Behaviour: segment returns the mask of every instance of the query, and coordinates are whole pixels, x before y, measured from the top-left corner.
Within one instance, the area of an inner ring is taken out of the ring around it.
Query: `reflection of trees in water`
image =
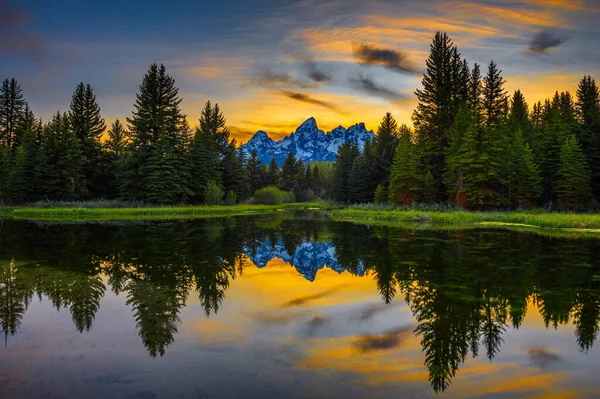
[[[355,272],[363,267],[374,280],[384,302],[389,302],[401,296],[411,309],[417,322],[416,333],[421,341],[431,384],[437,393],[446,390],[467,356],[479,356],[480,349],[490,361],[501,349],[503,334],[509,327],[519,328],[525,319],[528,302],[536,303],[548,327],[574,323],[577,342],[582,351],[590,351],[599,330],[600,309],[600,242],[592,240],[569,241],[503,231],[475,231],[459,232],[403,230],[288,218],[276,213],[275,218],[230,219],[226,221],[160,222],[114,226],[106,225],[28,225],[5,222],[1,236],[2,260],[0,267],[0,318],[5,336],[16,333],[32,296],[46,296],[57,309],[68,308],[79,332],[89,330],[105,293],[104,276],[113,292],[125,295],[134,315],[139,335],[151,356],[162,356],[177,332],[180,311],[189,295],[198,295],[206,316],[219,312],[231,280],[243,273],[243,253],[253,251],[267,239],[273,242],[281,240],[288,253],[293,253],[304,241],[330,240],[335,247],[338,263],[346,269]]]

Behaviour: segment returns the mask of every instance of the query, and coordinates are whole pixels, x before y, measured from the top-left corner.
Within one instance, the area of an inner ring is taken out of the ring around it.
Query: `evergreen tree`
[[[118,158],[124,155],[127,149],[128,144],[129,134],[119,119],[116,119],[111,125],[110,129],[108,131],[108,135],[107,139],[104,144],[104,148],[111,154],[116,158]]]
[[[419,165],[420,161],[417,153],[416,146],[412,139],[410,130],[405,130],[400,137],[399,143],[395,153],[394,161],[392,167],[388,192],[389,202],[402,205],[409,205],[419,200],[419,194],[422,187],[422,171]]]
[[[483,79],[483,91],[482,95],[483,103],[482,105],[484,120],[487,127],[492,128],[496,127],[502,124],[507,114],[507,107],[508,101],[506,92],[503,87],[505,81],[501,75],[502,71],[498,69],[493,60],[488,66],[488,72]]]
[[[7,196],[11,203],[19,204],[29,201],[33,201],[37,199],[40,182],[39,176],[41,167],[40,146],[37,140],[36,134],[33,130],[29,130],[24,133],[20,146],[16,150],[12,164],[7,177]]]
[[[190,153],[192,168],[192,174],[191,187],[192,191],[196,193],[195,199],[200,201],[205,191],[208,181],[214,181],[221,185],[223,184],[223,166],[222,161],[225,157],[226,153],[230,151],[229,142],[229,130],[226,125],[226,120],[219,107],[218,104],[212,105],[210,101],[207,101],[201,113],[199,121],[199,125],[193,138]]]
[[[173,195],[180,196],[190,193],[184,183],[189,173],[189,167],[186,157],[185,147],[189,139],[189,127],[180,107],[181,100],[178,95],[178,89],[173,78],[168,75],[165,67],[152,64],[142,81],[137,94],[132,117],[127,119],[132,142],[130,150],[124,163],[124,173],[122,174],[121,189],[124,197],[131,199],[148,200],[163,197],[158,193],[148,193],[145,188],[149,186],[155,187],[159,186],[149,182],[150,174],[156,177],[156,172],[152,170],[152,165],[158,166],[162,164],[158,160],[161,154],[168,154],[170,162],[178,165],[178,169],[172,172],[178,176],[173,177],[172,187],[177,187],[177,192]],[[162,138],[160,152],[154,154],[159,138]],[[183,200],[182,196],[176,200]]]
[[[387,112],[380,124],[377,131],[377,136],[373,144],[374,158],[372,184],[376,185],[381,184],[387,186],[389,182],[390,169],[394,158],[394,153],[398,143],[398,126],[396,121],[390,112]]]
[[[86,186],[84,171],[84,158],[82,146],[72,129],[68,115],[57,112],[46,126],[44,132],[41,150],[40,186],[44,197],[49,200],[77,200],[82,198],[85,192]]]
[[[373,201],[374,195],[374,191],[370,191],[370,182],[372,178],[371,174],[369,172],[369,162],[366,152],[355,157],[348,179],[348,200],[355,203],[368,203]],[[364,150],[368,150],[367,145]]]
[[[10,154],[7,146],[0,145],[0,205],[4,205],[6,198],[6,193],[10,162]]]
[[[578,86],[576,107],[580,125],[577,131],[578,140],[586,156],[591,174],[591,181],[594,197],[600,201],[600,96],[598,88],[594,79],[589,75],[583,77]]]
[[[534,139],[533,134],[533,127],[529,117],[528,105],[523,95],[520,90],[516,90],[510,103],[509,118],[509,131],[514,132],[521,131],[526,143],[531,147]]]
[[[498,188],[501,181],[501,158],[503,150],[503,142],[496,137],[493,130],[483,125],[480,121],[473,120],[465,134],[459,153],[457,164],[463,175],[462,187],[457,190],[457,205],[476,209],[494,208],[501,204]]]
[[[102,134],[106,128],[105,122],[100,113],[100,108],[96,101],[92,88],[89,84],[80,83],[76,88],[73,94],[69,113],[69,117],[72,127],[74,133],[82,145],[84,165],[84,173],[87,184],[86,191],[88,197],[97,198],[105,196],[107,190],[106,183],[109,178],[108,174],[111,172],[109,159],[105,159],[100,140]]]
[[[270,162],[268,166],[266,184],[267,185],[279,186],[279,166],[276,159],[273,157]]]
[[[246,175],[246,171],[244,167],[244,159],[240,157],[236,149],[235,140],[232,140],[229,145],[227,151],[226,151],[222,160],[223,170],[223,188],[226,193],[233,192],[238,200],[243,200],[249,197],[248,180]]]
[[[173,139],[165,135],[160,135],[148,159],[140,168],[140,173],[146,177],[143,183],[143,187],[146,193],[144,198],[151,202],[164,204],[173,203],[179,201],[189,194],[187,187],[187,176],[181,173],[181,169],[185,170],[185,166],[181,157],[177,152],[175,145],[170,141]]]
[[[566,138],[560,152],[560,159],[556,186],[558,198],[558,203],[561,207],[570,208],[576,205],[585,205],[589,199],[591,191],[590,184],[590,174],[585,157],[577,142],[575,136],[571,135]]]
[[[324,178],[318,165],[315,165],[313,169],[313,175],[312,179],[313,185],[311,188],[316,195],[322,198],[325,194],[325,187]]]
[[[23,98],[21,87],[14,78],[4,80],[0,88],[0,145],[6,146],[10,151],[14,151],[20,144],[20,138],[18,128],[22,118],[24,117],[26,104]]]
[[[286,191],[290,191],[293,190],[297,182],[298,178],[297,160],[294,154],[290,152],[287,157],[286,157],[282,166],[281,177],[281,188]]]
[[[355,159],[361,155],[357,145],[354,143],[344,143],[339,147],[336,155],[336,159],[333,170],[331,188],[331,196],[335,201],[344,202],[350,201],[350,192],[349,179]]]
[[[258,157],[256,149],[253,149],[248,160],[246,164],[246,168],[247,174],[249,181],[249,185],[251,193],[253,193],[262,186],[261,171],[261,161]]]
[[[475,113],[479,113],[481,109],[482,103],[482,80],[481,76],[480,67],[476,62],[471,72],[471,73],[468,85],[469,90],[469,94],[468,98],[467,103],[471,111]]]
[[[510,147],[510,158],[504,160],[510,164],[506,165],[508,172],[506,181],[508,192],[507,204],[511,207],[517,207],[528,208],[532,206],[540,196],[542,191],[540,172],[534,160],[533,152],[524,138],[519,129],[514,137]]]
[[[381,183],[380,185],[378,185],[375,191],[374,200],[375,204],[383,204],[387,202],[388,202],[388,195],[385,188]]]
[[[464,175],[460,167],[460,152],[467,130],[470,128],[475,112],[469,105],[464,105],[459,111],[449,133],[449,144],[446,150],[447,165],[443,176],[443,180],[449,196],[454,202],[458,201],[457,195],[458,191],[462,188]]]
[[[437,32],[430,47],[431,51],[426,63],[427,69],[422,80],[423,88],[415,91],[419,103],[413,114],[413,120],[418,140],[419,153],[426,168],[432,173],[435,182],[437,199],[443,199],[446,193],[443,187],[442,176],[446,164],[445,157],[445,151],[448,141],[448,134],[460,107],[465,100],[456,94],[464,91],[469,82],[454,78],[460,74],[463,67],[462,63],[457,61],[458,53],[452,42],[446,33]]]

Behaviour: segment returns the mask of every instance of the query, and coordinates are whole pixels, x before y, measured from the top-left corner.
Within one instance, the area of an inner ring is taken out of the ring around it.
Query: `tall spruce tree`
[[[390,169],[394,158],[394,153],[398,143],[398,124],[390,112],[387,112],[383,118],[377,130],[377,135],[373,144],[374,160],[372,182],[375,186],[381,184],[387,186],[389,182]]]
[[[84,168],[84,156],[81,143],[73,131],[68,115],[57,112],[45,127],[41,149],[40,185],[43,196],[49,200],[78,200],[84,197],[86,187]]]
[[[457,79],[463,69],[463,63],[458,61],[459,55],[456,48],[446,33],[437,32],[430,47],[431,51],[426,63],[427,68],[422,80],[423,88],[415,91],[419,103],[413,114],[413,121],[417,135],[419,152],[425,166],[431,172],[435,182],[437,199],[444,199],[446,195],[442,180],[442,176],[446,165],[445,156],[445,149],[448,143],[448,132],[453,123],[462,102],[467,100],[456,94],[468,91],[468,81]]]
[[[344,202],[351,201],[350,192],[349,180],[355,159],[360,156],[360,152],[356,143],[346,143],[341,145],[338,149],[332,175],[331,192],[331,196],[335,201]]]
[[[106,128],[105,122],[101,115],[101,111],[92,88],[89,84],[79,83],[73,94],[69,114],[72,127],[74,133],[81,143],[83,151],[84,171],[87,185],[86,190],[87,196],[91,198],[97,198],[106,196],[107,188],[106,184],[109,179],[110,169],[110,159],[104,157],[100,140],[101,137]]]
[[[575,135],[569,135],[565,141],[561,148],[559,166],[556,186],[559,206],[566,208],[571,208],[577,205],[582,206],[586,204],[590,197],[591,192],[590,181],[590,174],[585,156],[580,148]]]
[[[420,161],[417,152],[415,143],[413,141],[410,129],[403,129],[400,138],[395,154],[394,160],[392,165],[388,192],[389,202],[399,205],[409,205],[419,200],[419,196],[422,186],[422,171],[420,167]]]
[[[355,158],[348,178],[348,198],[351,202],[358,203],[368,203],[373,201],[374,195],[374,191],[370,191],[370,185],[371,175],[369,172],[369,163],[368,156],[363,153]]]
[[[128,144],[129,140],[129,134],[119,119],[116,119],[111,125],[110,129],[108,130],[107,139],[104,143],[104,148],[111,154],[116,158],[123,156],[127,149]]]
[[[277,162],[276,158],[273,157],[270,162],[268,166],[267,173],[267,177],[266,179],[267,185],[278,186],[279,184],[280,177],[279,166]]]
[[[505,182],[507,189],[507,199],[506,204],[512,208],[518,207],[525,208],[529,208],[533,206],[539,198],[542,192],[541,178],[539,168],[535,162],[532,150],[520,130],[516,131],[510,144],[508,157],[504,158],[505,165],[507,172]]]
[[[600,202],[600,97],[599,90],[594,79],[589,75],[583,77],[578,86],[576,107],[579,124],[577,131],[578,140],[586,156],[591,174],[591,183],[594,196]]]
[[[195,193],[195,200],[202,201],[208,182],[213,181],[219,185],[223,185],[223,166],[222,161],[229,150],[229,130],[226,125],[226,120],[218,105],[219,104],[212,105],[210,101],[207,101],[201,113],[199,120],[199,126],[196,130],[191,146],[190,153],[192,168],[191,190]]]
[[[485,125],[489,128],[495,128],[502,124],[505,120],[508,109],[508,96],[503,86],[504,86],[505,81],[501,75],[502,71],[498,69],[494,61],[491,61],[488,66],[488,73],[483,77],[482,107]]]
[[[291,151],[285,159],[282,166],[281,175],[281,187],[283,190],[290,191],[294,189],[298,180],[298,174],[297,161],[295,156]]]
[[[468,104],[464,104],[459,111],[449,133],[449,144],[446,150],[446,158],[447,162],[443,178],[444,183],[448,193],[449,198],[453,201],[457,201],[457,193],[462,187],[464,175],[461,169],[460,156],[460,152],[467,130],[470,128],[475,112]]]
[[[248,177],[249,181],[249,187],[251,194],[252,194],[258,189],[262,186],[261,171],[261,161],[258,157],[257,149],[253,149],[247,161],[246,166],[246,173]]]
[[[189,127],[180,107],[181,99],[178,95],[178,89],[173,78],[167,74],[166,69],[163,65],[152,64],[143,79],[136,97],[132,117],[127,118],[132,142],[130,150],[124,163],[124,171],[121,183],[122,194],[125,198],[152,201],[162,197],[160,193],[147,191],[149,187],[154,189],[160,187],[150,182],[156,174],[152,167],[163,167],[159,160],[160,154],[169,154],[167,160],[177,166],[169,178],[174,181],[162,183],[178,190],[172,194],[173,201],[180,201],[190,194],[187,184],[189,172],[189,166],[186,156],[186,145],[189,139]],[[159,154],[154,154],[158,141],[162,138]]]
[[[22,119],[25,115],[25,110],[26,104],[23,98],[22,89],[15,79],[5,79],[0,87],[0,145],[6,146],[10,151],[14,151],[20,145],[19,125]]]
[[[513,132],[521,131],[522,135],[526,142],[530,147],[533,146],[534,137],[533,134],[533,127],[530,119],[529,118],[529,112],[528,105],[521,91],[517,89],[514,93],[510,102],[509,117],[508,116],[509,131],[515,133]]]

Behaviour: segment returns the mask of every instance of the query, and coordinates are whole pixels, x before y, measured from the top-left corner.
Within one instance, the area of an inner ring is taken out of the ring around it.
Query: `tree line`
[[[281,167],[273,160],[267,165],[262,165],[257,153],[246,154],[231,136],[225,118],[218,105],[207,101],[200,114],[199,125],[193,132],[180,108],[181,99],[174,81],[163,65],[152,64],[143,78],[137,94],[132,115],[123,122],[117,118],[102,138],[107,126],[90,84],[81,83],[76,87],[68,112],[58,112],[46,123],[36,118],[23,97],[21,87],[15,79],[4,79],[0,92],[0,203],[20,204],[38,201],[71,201],[95,199],[118,199],[151,203],[233,203],[249,199],[258,188],[269,186],[294,192],[295,200],[312,200],[317,195],[324,196],[326,172],[319,169],[319,165],[310,165],[290,154]]]
[[[504,87],[505,81],[496,63],[491,60],[484,75],[477,63],[471,68],[446,33],[438,32],[434,37],[420,88],[415,93],[419,102],[413,114],[414,129],[398,125],[390,113],[386,114],[379,127],[377,137],[361,149],[351,142],[339,148],[334,168],[331,195],[337,201],[360,203],[372,202],[408,205],[415,203],[442,203],[472,209],[511,209],[544,206],[550,209],[600,210],[600,96],[595,80],[590,76],[583,76],[574,98],[569,92],[558,92],[550,99],[537,103],[530,109],[520,89],[510,97]]]
[[[246,154],[231,136],[225,118],[218,105],[208,101],[200,112],[199,127],[191,129],[181,109],[177,86],[163,65],[152,64],[140,84],[131,116],[124,121],[116,120],[103,137],[106,126],[91,85],[82,83],[76,87],[69,111],[56,113],[46,124],[36,118],[24,99],[20,86],[13,78],[4,80],[0,89],[0,203],[19,204],[42,200],[63,201],[94,199],[118,199],[151,203],[233,203],[248,200],[258,188],[273,186],[292,193],[295,200],[311,200],[317,197],[348,203],[389,203],[400,205],[419,203],[440,203],[472,209],[511,209],[541,206],[551,209],[600,210],[600,94],[592,76],[583,76],[574,96],[567,92],[558,92],[551,98],[530,107],[519,89],[509,96],[500,70],[494,61],[490,62],[484,75],[478,64],[469,66],[447,34],[439,32],[434,36],[421,87],[415,93],[419,102],[413,114],[413,128],[398,124],[389,112],[384,116],[374,139],[361,148],[355,143],[340,145],[334,165],[307,164],[290,153],[281,167],[274,158],[268,165],[262,165],[256,153]]]

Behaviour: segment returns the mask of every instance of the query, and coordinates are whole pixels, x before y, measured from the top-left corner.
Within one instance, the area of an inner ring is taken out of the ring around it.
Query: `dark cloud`
[[[380,48],[366,44],[362,44],[354,48],[354,56],[360,63],[370,65],[374,64],[383,66],[395,72],[413,74],[418,72],[409,61],[406,54],[397,50],[385,48]]]
[[[41,39],[29,26],[32,15],[26,11],[21,9],[9,6],[6,1],[0,0],[0,54],[4,53],[21,55],[39,62],[43,54],[43,44]]]
[[[371,77],[360,75],[357,79],[353,79],[352,83],[367,94],[380,97],[394,101],[406,98],[406,96],[398,92],[384,87],[377,84]]]
[[[534,35],[530,42],[529,50],[536,53],[546,53],[549,49],[557,47],[566,42],[567,39],[559,36],[554,32],[546,30],[542,30]]]
[[[527,349],[532,364],[539,368],[544,370],[553,364],[561,360],[561,357],[552,352],[545,348],[541,347],[532,347]]]
[[[271,68],[266,68],[258,75],[252,78],[252,83],[256,85],[265,86],[283,86],[305,88],[314,88],[317,86],[313,83],[309,82],[305,82],[294,78],[286,73],[280,72],[276,72],[270,69]]]
[[[285,325],[296,320],[305,316],[305,313],[291,313],[287,312],[283,314],[281,314],[270,312],[263,313],[259,313],[253,314],[250,316],[258,323],[269,326],[276,326]]]
[[[311,96],[304,93],[295,92],[287,90],[279,89],[279,92],[287,97],[298,101],[316,105],[332,110],[339,113],[345,113],[338,107],[332,103],[317,99]]]
[[[355,345],[361,352],[368,352],[372,351],[392,349],[401,345],[402,341],[401,336],[412,331],[412,326],[401,326],[401,327],[390,330],[378,335],[366,335],[359,337],[359,338]]]
[[[362,322],[369,320],[377,314],[384,311],[391,309],[395,305],[391,304],[381,303],[373,304],[367,306],[359,311],[356,316],[357,319]]]
[[[331,74],[326,72],[322,70],[312,57],[308,56],[303,56],[305,57],[301,57],[302,62],[305,69],[308,77],[313,81],[319,83],[324,83],[328,82],[332,80]]]
[[[282,308],[288,308],[296,306],[300,306],[312,301],[328,296],[339,290],[339,287],[333,288],[318,293],[305,296],[294,299],[287,302],[282,305]]]

